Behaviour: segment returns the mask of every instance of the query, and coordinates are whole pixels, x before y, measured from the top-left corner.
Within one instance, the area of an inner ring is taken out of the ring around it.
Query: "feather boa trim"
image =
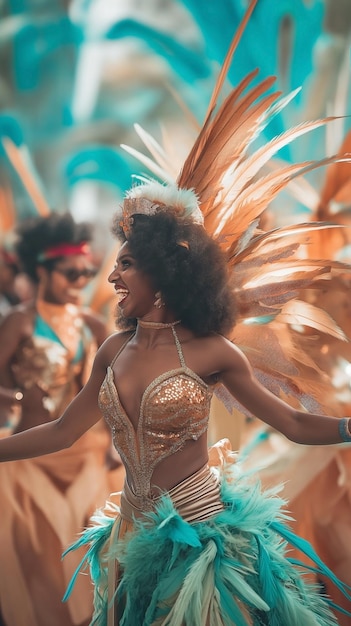
[[[101,511],[94,518],[94,525],[86,530],[70,550],[81,545],[89,546],[82,567],[89,565],[95,586],[95,612],[91,626],[108,626],[108,564],[119,567],[120,579],[115,595],[119,613],[119,626],[305,626],[335,626],[337,621],[331,610],[332,604],[319,587],[307,581],[305,575],[310,570],[318,580],[319,575],[326,576],[351,600],[348,587],[341,582],[319,558],[310,544],[293,533],[286,524],[289,518],[282,508],[286,505],[277,495],[278,490],[262,492],[257,478],[240,472],[238,464],[233,463],[221,478],[221,498],[225,508],[205,522],[188,523],[178,513],[168,495],[162,496],[155,510],[136,520],[130,532],[121,533],[122,522],[117,507],[107,515]],[[288,543],[306,554],[314,565],[308,568],[301,562],[289,558],[287,549]]]

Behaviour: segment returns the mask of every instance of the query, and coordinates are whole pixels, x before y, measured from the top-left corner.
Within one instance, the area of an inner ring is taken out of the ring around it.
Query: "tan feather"
[[[235,328],[232,338],[248,356],[254,368],[258,367],[263,371],[275,373],[278,378],[285,381],[285,377],[291,378],[295,385],[299,375],[299,368],[311,368],[311,377],[313,378],[312,370],[315,370],[319,375],[321,371],[312,359],[308,355],[307,351],[301,351],[296,343],[299,339],[299,334],[288,332],[286,324],[280,322],[278,317],[272,324],[268,325],[245,326],[239,325]],[[267,355],[267,344],[271,347],[272,351]]]
[[[205,192],[207,186],[208,190],[216,177],[217,181],[225,170],[233,161],[237,160],[248,147],[253,139],[257,134],[257,130],[260,126],[263,114],[278,97],[280,93],[273,93],[262,97],[276,80],[273,76],[265,80],[251,89],[247,94],[240,98],[241,93],[255,74],[254,71],[240,83],[239,87],[233,90],[226,99],[212,122],[208,121],[203,127],[189,155],[184,164],[177,181],[180,188],[195,188],[203,204],[207,199]],[[207,182],[206,173],[210,174],[211,180]],[[216,168],[210,168],[214,161],[216,161]]]
[[[226,56],[223,62],[215,87],[214,87],[205,118],[205,125],[206,125],[215,108],[225,80],[227,76],[233,56],[256,5],[258,0],[251,0],[247,8],[242,20],[237,29],[234,36]]]
[[[238,165],[233,176],[232,183],[234,187],[240,178],[243,187],[249,181],[254,178],[264,165],[281,149],[299,137],[326,124],[330,121],[334,121],[334,118],[324,118],[324,119],[303,123],[286,131],[280,135],[273,138],[273,139],[257,150],[250,156]]]
[[[150,153],[163,170],[168,172],[172,172],[173,167],[170,159],[167,153],[157,141],[138,124],[135,124],[135,129],[140,138],[148,149]]]
[[[8,184],[3,182],[0,186],[0,232],[2,236],[5,233],[13,230],[16,224],[16,210],[13,195],[11,190]]]
[[[348,339],[343,331],[336,323],[327,312],[309,303],[299,300],[295,300],[286,303],[282,309],[279,320],[290,325],[304,326],[308,326],[321,332],[332,336],[343,341],[347,341]]]
[[[315,360],[310,355],[311,344],[316,343],[314,338],[295,333],[277,318],[270,325],[246,325],[240,324],[236,326],[231,337],[232,341],[242,349],[248,358],[252,366],[256,377],[277,396],[284,397],[286,401],[295,406],[297,401],[300,408],[328,414],[333,411],[335,415],[340,415],[342,410],[333,393],[330,380],[326,373],[321,370]],[[231,398],[227,398],[228,407],[234,406],[243,412],[243,408]]]
[[[3,145],[10,162],[17,173],[33,203],[34,206],[40,215],[45,216],[51,212],[47,202],[27,164],[24,149],[19,148],[8,138],[3,137],[2,140]]]
[[[206,229],[226,252],[238,309],[237,323],[229,337],[245,351],[259,379],[276,394],[289,399],[292,403],[323,412],[323,395],[328,392],[328,409],[338,414],[337,400],[332,399],[333,386],[330,376],[319,366],[318,349],[328,338],[344,343],[346,336],[330,315],[311,304],[301,301],[301,292],[307,290],[324,291],[334,280],[351,268],[330,258],[328,246],[320,247],[321,239],[346,232],[339,224],[313,222],[293,225],[264,232],[259,230],[260,218],[281,191],[316,168],[333,164],[339,161],[349,167],[351,157],[344,152],[315,161],[287,164],[280,162],[272,167],[272,160],[279,150],[301,136],[333,121],[332,117],[306,122],[288,130],[267,142],[262,142],[262,133],[272,117],[283,110],[298,91],[284,96],[274,89],[275,77],[269,77],[256,83],[257,69],[251,72],[219,103],[232,56],[256,2],[252,2],[232,42],[213,92],[204,122],[176,180],[179,188],[194,189],[199,198]],[[139,135],[160,169],[151,171],[171,170],[169,154],[142,131]],[[310,207],[313,202],[312,186],[309,197]],[[305,182],[301,182],[299,189],[301,197]],[[262,145],[254,149],[259,139]]]
[[[155,176],[159,178],[164,182],[172,183],[173,179],[166,170],[161,167],[150,158],[145,155],[139,151],[125,144],[121,144],[121,148],[123,149],[136,159],[147,167]]]
[[[316,207],[319,203],[320,195],[318,191],[307,179],[302,176],[293,179],[287,183],[286,188],[293,198],[301,205],[306,207],[310,212],[315,211]],[[288,163],[279,158],[276,157],[266,164],[270,170],[276,170],[287,166]]]
[[[243,262],[248,259],[250,255],[255,255],[258,263],[264,254],[276,254],[281,254],[281,249],[285,249],[284,247],[289,246],[291,253],[295,253],[298,249],[304,246],[311,246],[317,241],[321,231],[343,230],[347,228],[342,225],[325,223],[309,222],[274,229],[257,235],[247,246],[244,250],[237,254],[234,248],[228,251],[229,264],[237,264]],[[319,258],[324,260],[329,259],[329,250],[326,248],[320,251]],[[313,262],[316,257],[309,256],[309,263]],[[288,250],[284,253],[288,256]],[[282,248],[278,248],[279,244]],[[308,255],[304,254],[304,258]]]
[[[320,193],[320,204],[317,211],[320,216],[323,211],[323,216],[329,209],[330,204],[332,201],[339,202],[350,203],[351,194],[350,185],[351,167],[348,161],[342,161],[330,165],[326,173],[323,186]],[[351,153],[351,130],[346,134],[338,153],[339,156]]]

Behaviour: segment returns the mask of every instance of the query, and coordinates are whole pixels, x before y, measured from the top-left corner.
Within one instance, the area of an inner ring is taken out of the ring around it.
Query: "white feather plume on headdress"
[[[204,218],[199,206],[199,202],[196,194],[193,189],[181,189],[175,184],[164,184],[154,179],[149,179],[143,178],[144,182],[134,185],[126,194],[126,199],[147,199],[155,205],[162,205],[174,209],[179,216],[185,218],[189,217],[195,222],[202,224],[204,223]]]
[[[181,220],[185,223],[197,223],[204,226],[204,218],[199,206],[197,197],[195,193],[192,189],[181,189],[175,184],[169,184],[165,185],[154,179],[146,179],[144,176],[142,183],[133,186],[127,193],[123,203],[122,218],[121,225],[125,235],[128,238],[135,214],[141,214],[150,216],[161,212],[165,212],[176,215]]]

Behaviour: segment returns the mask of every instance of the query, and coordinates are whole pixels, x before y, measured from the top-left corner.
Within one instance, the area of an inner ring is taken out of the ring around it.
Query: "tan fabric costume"
[[[119,486],[119,476],[114,472],[108,472],[105,463],[111,437],[101,421],[69,449],[39,458],[6,463],[0,466],[0,498],[1,504],[0,527],[0,608],[7,626],[73,626],[89,621],[92,610],[92,587],[88,577],[82,576],[68,603],[63,605],[62,599],[68,582],[83,555],[83,550],[62,561],[62,553],[82,529],[95,508],[103,503],[108,494]],[[88,329],[83,324],[76,308],[70,305],[65,323],[68,330],[74,322],[80,339],[67,348],[60,340],[60,329],[49,326],[44,315],[36,317],[33,338],[20,346],[12,365],[16,385],[26,392],[35,386],[44,393],[42,403],[49,413],[49,419],[55,419],[79,390],[77,376],[83,383],[89,370],[96,345]]]

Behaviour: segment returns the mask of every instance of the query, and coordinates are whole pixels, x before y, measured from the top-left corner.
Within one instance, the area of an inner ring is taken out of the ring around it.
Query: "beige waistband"
[[[120,517],[125,524],[131,524],[130,531],[134,519],[140,519],[143,515],[156,507],[163,495],[170,497],[176,509],[183,519],[188,522],[199,522],[208,520],[217,513],[223,511],[224,507],[220,497],[220,486],[218,474],[206,464],[198,471],[168,491],[153,499],[138,496],[132,492],[127,482],[121,495],[120,508]],[[111,558],[109,562],[109,583],[108,626],[118,626],[119,621],[116,612],[116,604],[114,600],[114,595],[118,578],[118,565],[115,559]]]
[[[163,494],[152,500],[148,498],[138,496],[134,494],[126,482],[121,497],[121,517],[126,520],[131,522],[136,518],[140,518],[147,512],[154,509],[162,496],[166,495],[170,497],[175,507],[184,520],[191,522],[205,521],[217,513],[224,509],[220,496],[220,489],[218,476],[212,471],[208,465],[206,465],[198,471]]]

